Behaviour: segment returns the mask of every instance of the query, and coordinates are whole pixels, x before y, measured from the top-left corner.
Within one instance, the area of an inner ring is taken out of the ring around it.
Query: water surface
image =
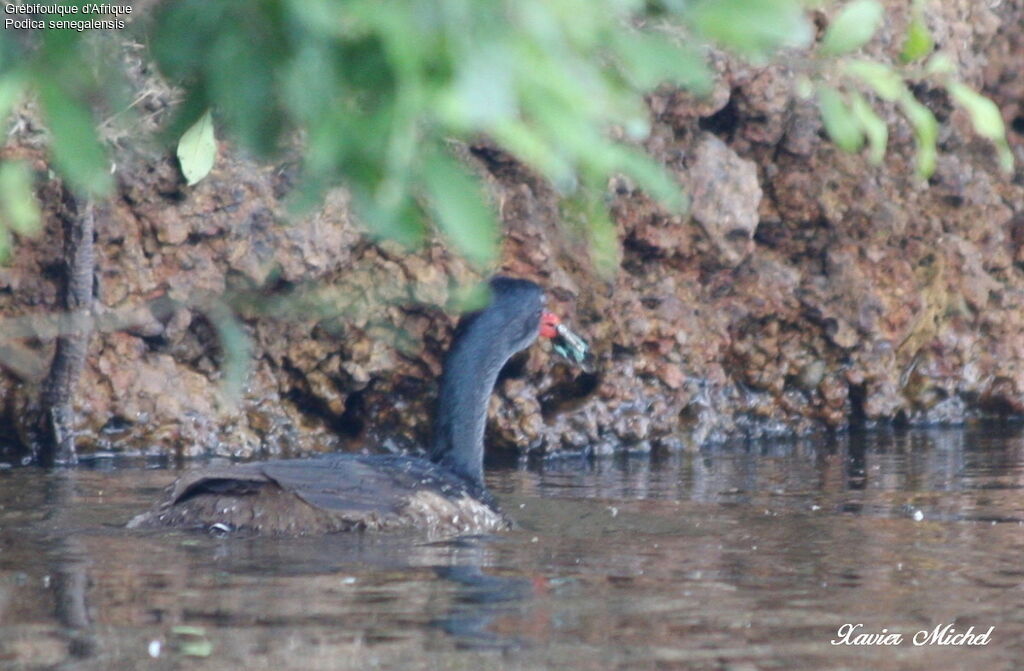
[[[481,669],[920,669],[1012,669],[1024,655],[1024,436],[1020,427],[987,426],[965,430],[854,434],[819,440],[754,444],[665,457],[571,458],[488,472],[489,483],[521,528],[499,535],[436,539],[410,534],[346,535],[300,539],[216,538],[190,533],[128,532],[121,526],[174,478],[175,470],[101,459],[68,471],[0,470],[0,668],[151,669]],[[987,646],[913,646],[914,632],[948,624],[958,632],[994,628]],[[905,640],[896,646],[831,646],[843,624],[859,624],[864,632],[900,632]]]

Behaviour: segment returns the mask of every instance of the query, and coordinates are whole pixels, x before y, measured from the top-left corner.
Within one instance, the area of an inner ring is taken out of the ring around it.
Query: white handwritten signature
[[[911,639],[912,644],[916,646],[936,645],[941,646],[984,646],[991,642],[994,626],[990,626],[985,632],[975,632],[975,626],[970,626],[966,631],[958,632],[952,624],[940,624],[929,630],[921,630],[914,633]],[[862,623],[840,625],[836,633],[838,637],[830,640],[831,645],[878,646],[897,646],[904,643],[904,634],[897,632],[891,632],[886,628],[872,632],[865,631]]]

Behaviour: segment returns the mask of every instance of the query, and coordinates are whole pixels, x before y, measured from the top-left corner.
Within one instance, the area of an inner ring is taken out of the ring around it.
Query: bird
[[[489,280],[491,300],[483,309],[464,315],[458,324],[442,370],[435,413],[433,439],[426,456],[333,454],[297,459],[284,459],[191,470],[172,483],[152,509],[129,520],[127,527],[137,529],[169,527],[207,530],[214,533],[292,536],[355,531],[378,531],[414,528],[442,534],[493,532],[513,526],[485,485],[483,474],[484,436],[489,398],[503,366],[512,356],[530,346],[540,336],[552,339],[558,352],[576,364],[588,358],[587,345],[546,308],[546,298],[540,286],[526,279],[496,276]]]

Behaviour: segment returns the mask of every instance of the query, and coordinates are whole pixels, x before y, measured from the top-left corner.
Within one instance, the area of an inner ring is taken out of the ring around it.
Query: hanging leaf
[[[496,141],[523,162],[534,167],[553,183],[554,187],[561,192],[570,192],[575,186],[576,176],[572,165],[531,126],[519,120],[508,119],[495,126],[492,132]]]
[[[34,234],[39,230],[40,220],[40,212],[32,187],[32,176],[27,164],[21,161],[0,163],[0,206],[2,206],[3,220],[10,229],[19,234]]]
[[[875,0],[855,0],[845,6],[830,24],[822,41],[820,50],[822,54],[832,56],[846,53],[856,50],[868,42],[874,34],[884,14],[882,5]]]
[[[914,7],[913,14],[907,33],[900,56],[903,63],[910,63],[916,61],[928,55],[934,47],[934,41],[923,19],[919,1]]]
[[[673,177],[666,167],[655,161],[641,152],[623,147],[616,149],[614,159],[617,168],[636,180],[647,193],[673,214],[683,214],[689,206],[689,202],[680,185]]]
[[[177,149],[177,154],[181,168],[189,186],[194,185],[207,176],[213,167],[217,152],[217,148],[211,113],[208,109],[180,138]]]
[[[817,95],[818,106],[827,132],[835,144],[845,151],[850,152],[855,152],[859,150],[863,143],[864,138],[860,123],[846,103],[839,92],[832,88],[824,85],[819,85]]]
[[[275,99],[274,80],[274,69],[281,62],[277,49],[281,46],[273,35],[280,25],[270,9],[275,3],[266,2],[234,3],[220,3],[230,8],[228,20],[239,20],[242,30],[216,29],[207,52],[208,61],[205,66],[209,93],[216,102],[218,117],[231,132],[231,136],[258,154],[267,156],[276,149],[282,120],[280,106],[268,102]],[[329,76],[331,71],[325,71],[323,76]]]
[[[998,106],[990,99],[974,91],[960,82],[950,81],[947,86],[952,98],[968,112],[976,132],[996,145],[1001,167],[1006,171],[1011,171],[1015,162],[1006,137],[1005,124]]]
[[[620,266],[622,250],[618,235],[618,229],[612,219],[602,196],[602,189],[595,184],[587,184],[575,194],[564,201],[565,216],[582,230],[588,241],[588,248],[593,266],[602,277],[612,277]]]
[[[864,60],[854,60],[844,64],[844,71],[848,74],[858,78],[870,87],[881,98],[888,101],[894,101],[903,97],[906,92],[906,88],[903,78],[891,68],[881,63]]]
[[[96,136],[93,117],[88,108],[72,97],[55,81],[49,81],[38,86],[39,96],[43,106],[50,131],[53,135],[52,149],[55,163],[75,188],[88,194],[102,195],[109,191],[113,184],[109,171],[109,164],[103,147]]]
[[[801,48],[809,44],[813,36],[812,29],[800,3],[789,0],[704,0],[687,4],[685,11],[696,28],[700,33],[724,45],[754,57],[765,57],[772,51],[781,48]]]
[[[948,84],[948,89],[953,98],[966,109],[977,132],[984,137],[991,140],[999,140],[1005,137],[1005,128],[1003,118],[996,104],[988,98],[979,94],[960,82],[953,81]]]
[[[886,124],[878,115],[864,97],[858,92],[854,91],[851,95],[851,102],[850,109],[867,138],[869,146],[869,161],[876,165],[883,161],[886,149],[888,137],[888,128]]]
[[[612,49],[620,66],[639,89],[648,90],[667,82],[680,86],[700,95],[705,95],[711,91],[713,84],[712,76],[701,54],[691,47],[676,44],[666,35],[624,30],[613,33]]]
[[[6,261],[10,251],[10,230],[23,235],[30,235],[39,231],[41,218],[40,213],[33,189],[31,172],[25,162],[0,162],[0,261]]]
[[[914,98],[908,89],[900,101],[901,107],[913,127],[918,150],[917,159],[917,173],[923,177],[928,177],[932,175],[935,169],[937,158],[937,146],[938,124],[933,112]]]
[[[933,55],[928,61],[925,67],[925,74],[930,76],[933,75],[948,75],[955,74],[957,68],[951,57],[947,53],[939,52]]]
[[[392,240],[410,249],[422,243],[426,232],[423,219],[423,212],[406,192],[403,185],[400,189],[394,181],[382,185],[376,194],[368,193],[365,187],[353,182],[352,193],[353,210],[371,233],[378,237]],[[397,193],[398,199],[393,198]]]
[[[222,390],[227,399],[232,402],[241,398],[245,388],[245,383],[248,375],[252,344],[241,324],[228,306],[222,304],[209,311],[207,315],[217,332],[222,353]]]
[[[794,84],[794,90],[798,98],[802,100],[808,100],[814,95],[814,86],[812,80],[805,74],[797,74]]]
[[[422,178],[426,187],[431,210],[444,234],[465,256],[469,261],[482,268],[490,264],[497,255],[497,223],[493,213],[483,200],[479,184],[468,175],[465,169],[449,156],[439,151],[432,154],[427,160],[422,173]]]
[[[476,311],[482,309],[488,305],[492,297],[489,282],[484,281],[459,284],[452,289],[449,294],[449,299],[445,307],[447,311],[458,313],[464,313]]]
[[[0,121],[5,120],[13,107],[20,97],[24,87],[24,83],[22,73],[16,71],[14,72],[9,72],[0,77]]]

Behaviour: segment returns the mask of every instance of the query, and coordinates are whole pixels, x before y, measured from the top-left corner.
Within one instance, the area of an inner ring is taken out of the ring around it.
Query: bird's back
[[[168,527],[214,529],[270,535],[302,535],[349,531],[418,528],[441,533],[482,532],[509,528],[509,524],[488,493],[426,459],[396,456],[327,455],[309,459],[272,461],[209,469],[200,469],[184,474],[168,488],[164,498],[151,510],[129,521],[129,528]]]

